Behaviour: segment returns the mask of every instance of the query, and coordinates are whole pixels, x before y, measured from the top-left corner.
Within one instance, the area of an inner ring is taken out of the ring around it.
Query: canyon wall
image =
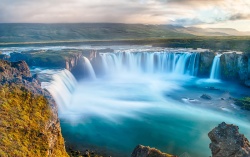
[[[230,52],[226,52],[221,55],[220,59],[221,75],[221,79],[224,80],[233,81],[237,81],[249,87],[250,87],[250,55],[243,53]],[[198,76],[201,77],[209,77],[215,53],[211,52],[202,52],[200,56],[200,62]]]

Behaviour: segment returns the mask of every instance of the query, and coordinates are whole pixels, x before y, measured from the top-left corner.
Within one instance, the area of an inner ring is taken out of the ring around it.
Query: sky
[[[82,23],[80,22],[89,23],[131,23],[154,24],[168,24],[186,26],[192,26],[206,28],[234,28],[240,31],[250,31],[250,0],[0,0],[0,23]]]

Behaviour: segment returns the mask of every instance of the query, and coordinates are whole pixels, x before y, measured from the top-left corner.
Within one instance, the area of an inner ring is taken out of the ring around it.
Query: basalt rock
[[[207,51],[209,52],[204,52],[200,53],[200,59],[199,63],[198,76],[203,77],[209,77],[211,68],[212,67],[213,59],[215,55],[213,52],[211,52]]]
[[[211,131],[208,133],[209,139],[210,137],[211,142],[209,146],[212,152],[212,157],[250,157],[250,144],[248,140],[244,135],[239,133],[239,129],[238,126],[231,124],[227,124],[224,122],[223,122],[220,124]]]
[[[164,153],[163,153],[160,151],[154,148],[151,148],[147,146],[138,145],[133,151],[131,155],[131,157],[178,157],[173,155],[172,155]]]

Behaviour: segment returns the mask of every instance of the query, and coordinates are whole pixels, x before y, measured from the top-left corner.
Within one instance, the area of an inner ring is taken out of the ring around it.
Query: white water
[[[184,53],[166,52],[118,52],[116,53],[102,53],[101,56],[103,64],[104,70],[107,74],[114,74],[116,75],[124,73],[146,73],[150,74],[155,73],[172,73],[176,74],[185,75],[184,74],[192,76],[196,76],[197,74],[199,59],[199,53],[192,53],[188,52]]]
[[[219,98],[225,93],[214,94],[208,89],[204,92],[212,96],[214,100],[207,102],[199,99],[202,92],[195,89],[184,87],[187,85],[192,85],[196,83],[190,77],[183,75],[183,77],[175,77],[175,75],[159,75],[126,73],[126,75],[121,76],[116,76],[101,80],[80,82],[75,88],[73,95],[69,88],[63,88],[57,89],[57,87],[68,87],[71,83],[67,81],[62,81],[48,89],[52,94],[58,104],[67,104],[65,105],[59,105],[59,114],[64,138],[69,143],[74,144],[79,143],[80,146],[93,146],[100,149],[104,147],[106,151],[117,151],[120,155],[111,154],[112,156],[125,157],[129,155],[137,144],[149,145],[161,149],[162,151],[178,155],[184,152],[188,152],[192,156],[210,156],[209,143],[210,141],[207,134],[211,129],[223,121],[239,125],[242,132],[248,137],[249,133],[246,131],[250,129],[249,121],[243,116],[239,116],[233,109],[229,109],[225,105],[221,110],[219,107],[215,110],[208,108],[213,104],[219,104],[224,101]],[[190,98],[193,102],[187,102],[181,100],[185,97]],[[177,101],[175,97],[181,97]]]
[[[217,54],[214,58],[211,71],[210,75],[210,79],[213,80],[219,80],[220,78],[220,60],[221,54]]]
[[[96,79],[95,71],[94,70],[88,58],[84,57],[83,56],[84,64],[84,68],[86,72],[87,70],[88,76],[92,79]]]
[[[77,84],[70,72],[64,70],[60,73],[53,76],[53,82],[45,87],[49,90],[59,106],[59,116],[61,120],[62,131],[65,139],[68,143],[77,144],[88,147],[93,146],[110,152],[115,151],[120,153],[111,156],[125,157],[129,155],[137,144],[149,145],[161,149],[162,151],[178,155],[187,152],[192,156],[210,156],[209,143],[210,141],[207,134],[211,129],[223,121],[239,125],[242,133],[249,137],[249,120],[242,112],[240,116],[233,108],[229,108],[228,103],[220,98],[226,94],[221,90],[212,91],[206,88],[196,88],[201,85],[191,76],[196,76],[197,59],[198,53],[180,53],[150,52],[132,53],[129,52],[125,53],[102,53],[102,62],[106,73],[112,76],[107,79],[97,79],[93,81],[84,81]],[[203,92],[212,96],[214,100],[208,101],[199,98]],[[222,108],[218,106],[224,103]],[[92,66],[87,67],[93,70]]]
[[[52,81],[48,83],[44,82],[42,83],[42,87],[47,89],[53,97],[58,105],[59,105],[59,112],[61,112],[61,113],[67,110],[69,107],[71,103],[72,99],[72,95],[77,85],[77,82],[73,75],[72,76],[71,72],[65,69],[65,70],[60,71],[60,72],[53,75],[52,77]]]

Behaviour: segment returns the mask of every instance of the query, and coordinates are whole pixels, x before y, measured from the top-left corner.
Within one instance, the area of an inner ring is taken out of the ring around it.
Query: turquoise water
[[[70,102],[67,106],[61,107],[59,114],[61,122],[62,132],[67,144],[72,145],[81,150],[90,149],[108,155],[123,157],[128,157],[131,153],[136,145],[140,144],[158,148],[162,151],[177,155],[187,152],[191,157],[205,157],[210,156],[210,152],[209,145],[210,141],[207,135],[209,131],[223,121],[239,125],[240,131],[250,138],[250,133],[246,130],[250,129],[249,113],[241,110],[237,107],[233,105],[229,98],[231,96],[239,97],[243,94],[248,94],[249,90],[233,84],[220,82],[215,83],[211,83],[191,77],[172,75],[128,75],[124,74],[117,77],[98,79],[94,81],[83,81],[78,84]],[[213,99],[210,101],[199,98],[204,93],[211,95]],[[219,89],[210,89],[211,85]],[[225,100],[221,100],[222,96]]]

